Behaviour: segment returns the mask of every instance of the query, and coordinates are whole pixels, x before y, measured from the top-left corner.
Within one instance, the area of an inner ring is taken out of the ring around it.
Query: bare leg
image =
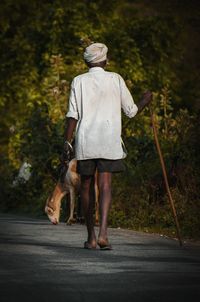
[[[95,173],[95,225],[99,225],[99,192],[97,180],[98,180],[97,173]]]
[[[93,216],[95,204],[95,200],[94,181],[94,177],[93,175],[89,176],[82,175],[81,178],[81,201],[83,206],[83,210],[86,221],[86,223],[88,234],[88,239],[87,241],[91,248],[92,247],[96,247],[96,238],[94,228],[94,220]]]
[[[107,227],[108,215],[111,204],[111,188],[112,174],[108,172],[102,172],[104,173],[99,173],[98,178],[99,195],[100,201],[100,224],[99,237],[98,242],[108,242],[107,233]]]

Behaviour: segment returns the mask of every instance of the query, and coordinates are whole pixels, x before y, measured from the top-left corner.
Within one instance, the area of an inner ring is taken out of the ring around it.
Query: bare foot
[[[93,239],[94,240],[89,240],[84,243],[84,248],[87,249],[96,249],[97,245],[96,238],[95,240]]]
[[[107,238],[105,238],[99,237],[97,243],[99,246],[101,250],[111,250],[112,248],[112,247],[109,242]]]

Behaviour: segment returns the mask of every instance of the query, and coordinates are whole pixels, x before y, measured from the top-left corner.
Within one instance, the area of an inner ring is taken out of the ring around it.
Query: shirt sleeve
[[[125,115],[129,117],[129,118],[133,118],[137,113],[138,112],[138,108],[134,102],[134,101],[130,92],[125,83],[125,82],[121,76],[120,75],[120,80],[119,78],[120,84],[121,102],[121,106]]]
[[[77,121],[79,118],[77,103],[76,97],[74,83],[74,79],[71,85],[71,88],[69,100],[69,108],[67,113],[66,116],[66,117],[70,118],[69,117],[76,119]]]

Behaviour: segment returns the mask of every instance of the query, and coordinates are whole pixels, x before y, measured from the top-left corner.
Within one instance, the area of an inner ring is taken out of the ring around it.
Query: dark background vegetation
[[[0,53],[0,65],[1,69],[0,80],[0,145],[0,156],[1,211],[22,211],[42,216],[46,198],[51,191],[58,176],[57,167],[63,143],[63,134],[70,84],[74,76],[87,70],[82,58],[83,47],[90,41],[98,41],[106,43],[109,49],[109,64],[107,69],[120,73],[124,78],[137,104],[144,89],[150,89],[154,95],[153,106],[162,149],[166,163],[172,195],[175,201],[183,236],[196,238],[200,236],[200,129],[199,120],[200,102],[199,86],[200,18],[199,1],[190,0],[186,1],[171,0],[167,1],[107,0],[92,1],[56,0],[30,1],[18,0],[2,0],[0,4]],[[175,231],[172,215],[164,188],[161,169],[156,151],[153,137],[149,110],[145,109],[143,113],[130,120],[123,118],[123,137],[129,154],[126,160],[126,172],[114,177],[113,190],[113,202],[110,218],[110,225],[150,231],[157,231],[173,235]],[[26,161],[32,165],[31,180],[12,185],[21,165]]]

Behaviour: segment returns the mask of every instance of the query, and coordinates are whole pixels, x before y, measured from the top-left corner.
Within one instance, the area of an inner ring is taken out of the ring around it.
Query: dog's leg
[[[70,225],[75,222],[75,220],[73,216],[74,216],[75,200],[75,191],[74,187],[71,186],[69,189],[70,193],[70,215],[68,220],[67,221],[67,225]]]

